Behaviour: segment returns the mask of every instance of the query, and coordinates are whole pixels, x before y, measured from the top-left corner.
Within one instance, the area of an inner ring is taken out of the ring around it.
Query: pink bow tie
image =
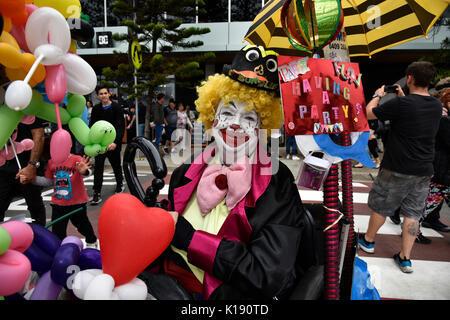
[[[231,166],[228,167],[216,164],[208,166],[203,173],[197,188],[197,201],[201,211],[203,217],[215,207],[225,198],[225,202],[227,207],[230,211],[244,198],[251,188],[251,168],[249,159],[246,157],[243,161],[239,161]]]

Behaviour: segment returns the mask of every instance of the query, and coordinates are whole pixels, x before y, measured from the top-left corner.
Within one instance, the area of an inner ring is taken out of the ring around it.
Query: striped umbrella
[[[450,0],[340,0],[344,13],[344,28],[347,36],[346,40],[351,57],[358,56],[370,56],[376,53],[389,48],[427,35],[433,25],[449,5]],[[257,15],[244,38],[250,43],[272,49],[283,55],[307,55],[307,53],[299,51],[292,47],[283,29],[281,22],[281,9],[286,0],[271,0],[266,3],[261,12]]]

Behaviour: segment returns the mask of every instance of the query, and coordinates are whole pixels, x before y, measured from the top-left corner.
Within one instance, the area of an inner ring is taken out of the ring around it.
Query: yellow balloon
[[[65,18],[80,18],[81,12],[81,5],[79,0],[34,0],[34,5],[41,7],[50,7],[55,9],[61,13]]]
[[[22,55],[20,51],[9,44],[0,42],[0,64],[5,66],[6,67],[18,69],[18,68],[22,67],[23,63],[23,60]]]
[[[14,48],[20,51],[20,48],[15,38],[8,32],[4,31],[0,36],[0,41],[1,43],[5,43],[10,45]]]

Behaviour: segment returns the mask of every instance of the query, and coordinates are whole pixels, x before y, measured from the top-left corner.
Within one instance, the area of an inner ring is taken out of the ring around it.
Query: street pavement
[[[372,281],[383,299],[430,300],[450,300],[450,233],[443,233],[426,228],[422,228],[423,234],[433,240],[431,244],[415,244],[411,255],[414,271],[411,275],[402,273],[394,262],[392,256],[400,251],[401,239],[401,226],[393,224],[388,218],[376,238],[375,254],[369,254],[358,249],[357,255],[367,263],[372,276]],[[378,169],[362,168],[353,168],[352,172],[355,232],[366,232],[370,215],[367,204],[368,194],[373,180],[377,175]],[[114,175],[108,162],[106,160],[102,196],[103,202],[96,206],[88,205],[88,215],[97,235],[98,219],[102,204],[113,194],[116,185]],[[18,198],[12,202],[6,214],[6,220],[26,214],[26,221],[31,222],[24,198]],[[150,185],[153,178],[148,162],[144,159],[135,159],[138,177],[144,188]],[[300,198],[305,203],[323,203],[323,192],[299,187]],[[165,180],[166,186],[161,190],[159,199],[166,197],[171,173],[180,164],[173,162],[169,156],[165,154],[164,159],[168,169],[168,174]],[[284,149],[279,150],[283,157],[279,159],[288,166],[296,178],[301,165],[301,160],[288,160],[284,158]],[[47,223],[51,222],[51,211],[50,202],[52,189],[45,189],[42,194],[47,210]],[[446,224],[450,224],[450,208],[445,205],[441,211],[441,221]],[[89,196],[92,196],[93,175],[84,179]],[[84,239],[69,222],[68,235],[74,235]],[[124,192],[129,192],[127,187]]]

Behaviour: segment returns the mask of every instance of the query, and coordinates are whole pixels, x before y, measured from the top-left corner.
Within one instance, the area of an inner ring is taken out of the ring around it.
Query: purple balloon
[[[46,228],[39,225],[33,223],[29,223],[29,224],[33,231],[34,235],[33,243],[35,244],[48,254],[53,257],[61,245],[61,240],[54,234]]]
[[[80,249],[80,251],[83,250],[83,243],[80,238],[79,238],[75,236],[67,236],[66,239],[65,237],[61,243],[61,246],[68,243],[72,243],[77,245]]]
[[[40,274],[47,272],[51,268],[53,260],[53,256],[50,256],[47,252],[43,251],[34,241],[23,254],[30,260],[32,270]]]
[[[65,286],[68,278],[72,275],[75,270],[68,268],[71,266],[76,266],[80,255],[80,249],[77,244],[68,243],[61,246],[56,253],[54,257],[50,275],[52,280],[58,285]]]
[[[56,300],[61,291],[62,286],[57,284],[53,282],[50,275],[50,270],[49,272],[44,273],[36,285],[35,289],[31,295],[30,300]]]
[[[95,269],[102,269],[102,267],[100,251],[96,249],[91,248],[87,248],[87,249],[82,250],[80,256],[78,260],[78,265],[80,268],[80,270]]]

